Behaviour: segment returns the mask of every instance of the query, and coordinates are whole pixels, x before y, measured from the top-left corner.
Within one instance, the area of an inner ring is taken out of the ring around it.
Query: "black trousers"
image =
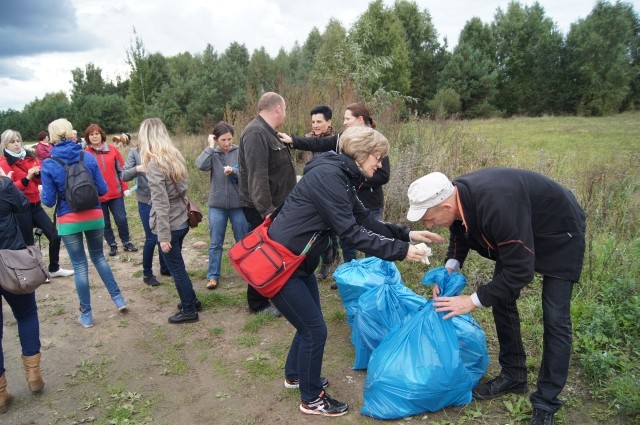
[[[269,299],[263,296],[259,293],[251,286],[247,284],[247,300],[250,311],[255,313],[261,311],[270,306]],[[264,220],[258,211],[254,208],[249,208],[243,207],[243,212],[247,221],[249,224],[249,231],[253,230],[261,224]]]

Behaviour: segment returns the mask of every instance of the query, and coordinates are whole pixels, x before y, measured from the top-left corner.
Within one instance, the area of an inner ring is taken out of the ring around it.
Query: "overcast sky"
[[[112,80],[118,75],[127,77],[126,51],[132,43],[134,26],[148,52],[160,52],[165,56],[172,56],[185,51],[195,54],[202,53],[208,43],[221,54],[232,41],[244,43],[250,53],[263,45],[273,57],[282,46],[289,52],[296,40],[302,45],[315,25],[322,33],[331,17],[338,19],[347,30],[366,9],[371,0],[324,0],[311,2],[302,0],[11,0],[0,0],[0,110],[11,108],[21,111],[26,104],[51,92],[70,91],[71,70],[91,62],[102,69],[104,79]],[[441,40],[447,37],[450,48],[455,46],[460,32],[466,22],[474,16],[486,23],[492,22],[498,6],[506,12],[509,0],[415,0],[421,9],[428,9]],[[596,0],[539,0],[547,16],[553,20],[564,35],[572,24],[586,17],[592,10]],[[521,5],[533,5],[533,0],[520,0]],[[394,0],[384,0],[385,4],[392,5]],[[639,0],[631,0],[636,8]]]

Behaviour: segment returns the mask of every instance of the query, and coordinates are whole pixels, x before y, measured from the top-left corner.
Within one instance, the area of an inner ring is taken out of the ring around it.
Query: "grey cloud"
[[[43,53],[85,51],[94,47],[100,42],[94,35],[78,30],[76,14],[70,0],[21,0],[19,1],[3,1],[0,7],[0,15],[2,19],[0,23],[0,58],[5,58],[23,56],[31,56]]]
[[[14,61],[5,59],[0,59],[0,78],[7,78],[15,80],[27,81],[31,79],[34,75],[33,71],[27,68],[16,65]]]

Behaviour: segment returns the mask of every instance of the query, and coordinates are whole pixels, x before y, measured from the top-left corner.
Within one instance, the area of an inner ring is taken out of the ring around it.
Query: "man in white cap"
[[[492,168],[469,173],[451,181],[442,173],[431,173],[413,182],[408,191],[410,206],[407,217],[411,222],[421,220],[427,228],[437,227],[450,227],[450,240],[445,266],[449,271],[460,270],[470,249],[496,262],[493,278],[470,296],[438,297],[439,289],[434,287],[435,311],[446,312],[445,319],[470,312],[476,308],[491,306],[500,347],[499,360],[501,371],[497,377],[474,388],[473,392],[475,399],[491,399],[507,392],[528,393],[526,359],[520,328],[520,320],[516,302],[522,289],[533,280],[535,271],[542,274],[542,304],[544,328],[542,362],[537,382],[537,390],[530,397],[533,410],[532,425],[550,425],[554,423],[554,413],[562,406],[558,396],[566,383],[572,344],[570,309],[570,303],[573,284],[579,280],[582,268],[585,245],[585,214],[572,193],[566,188],[542,175],[530,171],[504,168]]]

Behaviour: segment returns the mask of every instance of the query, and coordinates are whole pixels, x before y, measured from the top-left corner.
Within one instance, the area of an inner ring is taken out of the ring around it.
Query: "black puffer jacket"
[[[572,193],[561,185],[540,174],[531,171],[505,168],[492,168],[481,170],[458,177],[452,182],[457,188],[464,221],[455,221],[450,228],[450,242],[447,257],[456,259],[462,265],[470,249],[476,250],[481,256],[497,261],[492,281],[476,290],[478,297],[483,306],[491,306],[503,300],[518,298],[522,288],[532,281],[535,272],[572,281],[578,281],[581,273],[585,246],[585,214]]]
[[[15,214],[26,212],[30,207],[28,200],[24,195],[14,184],[9,177],[0,177],[0,249],[8,249],[13,250],[22,249],[26,247],[24,240],[16,219]]]
[[[369,212],[358,199],[355,188],[363,178],[354,160],[346,155],[329,152],[313,159],[305,166],[304,177],[300,180],[286,200],[270,229],[269,234],[274,240],[284,245],[296,254],[301,253],[308,242],[316,232],[320,232],[320,236],[307,254],[306,260],[294,274],[304,277],[313,273],[328,242],[329,229],[356,249],[389,261],[405,259],[408,250],[409,228],[391,223],[384,223],[371,218]]]

